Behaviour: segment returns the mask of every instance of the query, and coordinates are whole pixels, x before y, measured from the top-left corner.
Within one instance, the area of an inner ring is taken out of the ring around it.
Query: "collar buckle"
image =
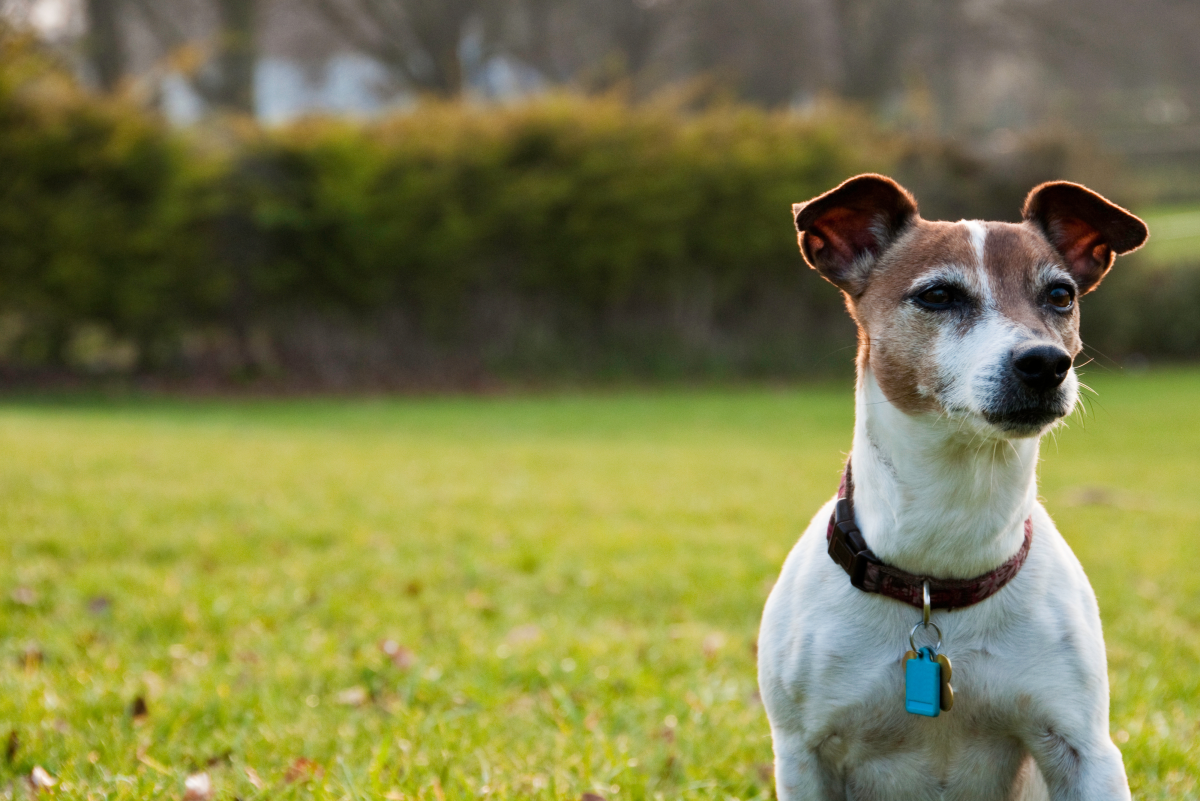
[[[869,565],[877,565],[882,563],[872,552],[868,551],[856,553],[853,558],[850,574],[851,584],[858,589],[863,590],[869,589],[864,586],[868,568]]]
[[[850,578],[852,586],[860,590],[873,591],[866,586],[867,571],[870,565],[878,565],[882,563],[867,546],[863,537],[853,520],[852,507],[843,499],[838,502],[831,538],[829,538],[828,554],[843,568]]]

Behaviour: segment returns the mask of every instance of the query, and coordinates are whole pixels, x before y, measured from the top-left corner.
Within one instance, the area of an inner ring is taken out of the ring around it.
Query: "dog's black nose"
[[[1014,373],[1028,387],[1037,391],[1045,391],[1058,387],[1064,380],[1072,365],[1072,357],[1063,349],[1049,345],[1040,345],[1014,351],[1012,357],[1012,365]]]

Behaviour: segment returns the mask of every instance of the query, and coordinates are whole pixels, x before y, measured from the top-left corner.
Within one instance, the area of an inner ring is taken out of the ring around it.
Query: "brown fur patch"
[[[870,366],[885,396],[898,408],[909,414],[941,411],[936,396],[937,366],[929,356],[929,343],[939,335],[937,320],[906,303],[907,292],[921,274],[950,265],[957,265],[968,271],[977,266],[977,259],[968,229],[961,224],[918,220],[878,262],[864,291],[851,301],[851,312],[859,327],[859,367]]]
[[[1000,313],[1029,332],[1031,336],[1063,347],[1074,357],[1082,349],[1078,334],[1078,303],[1067,315],[1045,308],[1038,283],[1042,266],[1057,265],[1066,270],[1061,257],[1040,232],[1030,224],[988,223],[984,263]]]
[[[938,366],[931,356],[932,346],[942,332],[938,318],[913,306],[907,300],[910,289],[923,273],[954,265],[969,275],[982,272],[981,281],[986,280],[997,311],[1027,332],[1030,338],[1061,346],[1074,356],[1080,351],[1078,305],[1066,314],[1048,309],[1042,297],[1041,274],[1044,267],[1062,264],[1062,257],[1034,224],[982,223],[987,235],[984,241],[984,263],[980,266],[969,226],[962,223],[934,222],[917,219],[904,235],[887,251],[873,268],[869,280],[860,295],[848,298],[849,309],[859,327],[859,368],[870,366],[883,393],[896,407],[909,414],[942,411],[938,398]]]

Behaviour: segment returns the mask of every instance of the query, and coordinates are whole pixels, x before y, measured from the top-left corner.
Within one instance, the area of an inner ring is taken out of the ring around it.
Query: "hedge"
[[[9,62],[0,79],[0,231],[0,311],[8,322],[8,363],[62,365],[77,360],[79,330],[102,331],[115,341],[133,342],[139,369],[164,369],[224,340],[235,352],[228,361],[276,363],[300,321],[386,337],[387,320],[403,319],[401,338],[427,361],[443,358],[533,368],[543,356],[561,366],[577,362],[585,349],[603,355],[622,341],[649,359],[668,340],[687,339],[689,326],[709,341],[760,316],[764,293],[792,291],[803,281],[788,212],[791,205],[856,172],[884,165],[869,134],[846,135],[870,127],[846,116],[807,121],[736,106],[683,115],[671,108],[632,107],[616,99],[555,98],[514,108],[430,104],[371,125],[317,119],[279,131],[230,125],[177,134],[129,104],[89,97],[49,70],[32,76]],[[808,305],[800,294],[793,315],[812,321],[812,310],[837,313],[838,299],[830,292]],[[254,354],[265,330],[272,357]]]
[[[233,121],[178,133],[131,103],[85,95],[29,47],[7,47],[0,67],[0,309],[0,364],[15,367],[227,374],[259,372],[328,384],[398,383],[502,374],[603,373],[794,375],[849,362],[837,353],[853,339],[837,294],[802,266],[790,221],[789,207],[860,171],[900,169],[921,193],[953,199],[965,216],[991,216],[990,201],[1011,199],[1041,177],[987,169],[945,143],[914,142],[883,134],[861,117],[841,109],[807,118],[737,106],[690,111],[603,98],[554,97],[512,107],[428,103],[373,123],[313,119],[281,130]],[[1052,157],[1040,169],[1051,174],[1062,165]]]
[[[57,360],[64,337],[71,327],[85,320],[103,321],[124,334],[144,335],[165,325],[174,311],[163,299],[175,293],[181,275],[167,248],[173,228],[174,189],[179,179],[181,158],[170,138],[147,118],[90,100],[58,74],[40,68],[35,55],[26,53],[24,59],[10,61],[0,73],[0,258],[0,307],[6,313],[8,348],[27,361]],[[15,331],[17,314],[22,331]]]

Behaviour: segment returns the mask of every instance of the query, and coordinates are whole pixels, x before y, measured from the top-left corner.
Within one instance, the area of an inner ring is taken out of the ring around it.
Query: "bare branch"
[[[407,83],[417,83],[409,67],[407,55],[402,44],[403,34],[396,31],[395,24],[386,20],[377,3],[369,2],[363,4],[355,3],[354,7],[359,13],[352,13],[346,6],[345,0],[309,0],[313,6],[335,29],[344,38],[355,48],[378,59]],[[374,36],[367,32],[368,26],[383,32],[383,36]]]
[[[154,34],[167,49],[173,49],[186,43],[189,37],[178,23],[176,18],[165,12],[161,4],[153,0],[127,0],[135,7]]]

